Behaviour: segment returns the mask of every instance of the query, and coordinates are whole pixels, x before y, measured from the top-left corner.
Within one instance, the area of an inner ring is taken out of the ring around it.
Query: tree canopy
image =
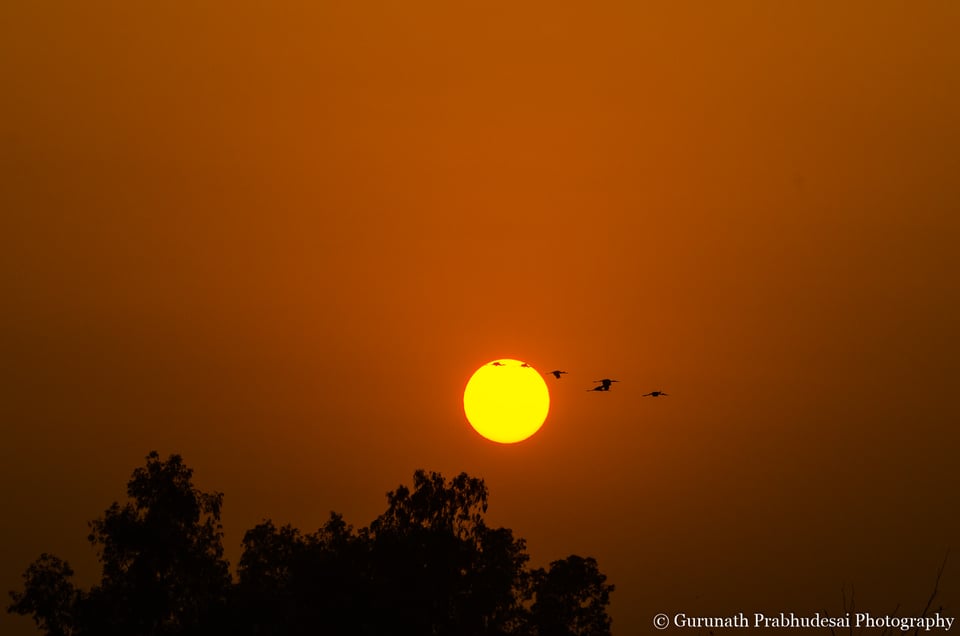
[[[297,636],[301,634],[467,636],[609,636],[608,601],[613,590],[593,558],[572,555],[543,568],[529,569],[525,541],[506,528],[491,528],[485,522],[488,492],[483,480],[462,473],[448,481],[437,472],[415,471],[412,490],[402,485],[387,494],[387,509],[367,526],[356,529],[335,512],[312,534],[266,520],[245,533],[235,581],[224,557],[220,519],[223,494],[202,492],[192,484],[192,472],[177,454],[163,460],[153,451],[127,484],[128,503],[114,503],[91,524],[89,538],[101,562],[101,581],[88,590],[75,589],[69,563],[44,553],[24,573],[24,589],[12,592],[9,612],[32,616],[39,629],[50,636],[116,635],[131,636],[223,634],[258,636]]]

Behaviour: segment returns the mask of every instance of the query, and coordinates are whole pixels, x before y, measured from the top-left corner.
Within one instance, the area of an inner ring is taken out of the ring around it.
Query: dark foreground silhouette
[[[221,515],[223,493],[205,493],[192,486],[192,472],[176,454],[164,461],[153,451],[128,482],[129,503],[112,505],[90,527],[89,540],[97,551],[102,568],[101,581],[87,591],[73,587],[69,563],[45,553],[25,570],[23,591],[11,592],[10,612],[33,617],[40,630],[51,636],[258,635],[420,635],[609,636],[611,623],[606,610],[612,590],[594,559],[572,555],[545,568],[529,569],[524,539],[515,538],[509,529],[486,526],[487,490],[483,481],[463,473],[448,482],[439,474],[416,471],[412,490],[402,485],[387,495],[388,509],[368,526],[356,530],[335,513],[316,533],[304,534],[289,525],[277,527],[269,520],[246,532],[235,582],[223,557]]]

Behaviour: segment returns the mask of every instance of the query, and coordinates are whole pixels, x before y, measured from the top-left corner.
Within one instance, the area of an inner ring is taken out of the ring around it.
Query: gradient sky
[[[182,454],[200,488],[224,491],[227,554],[235,564],[243,532],[266,517],[312,531],[335,509],[359,527],[386,509],[385,494],[421,468],[484,477],[491,492],[488,520],[527,539],[534,566],[575,553],[594,556],[613,584],[614,633],[645,634],[655,613],[841,612],[841,586],[854,586],[858,607],[876,613],[921,611],[947,547],[955,551],[940,587],[948,615],[960,616],[960,470],[957,466],[960,372],[960,4],[953,2],[481,2],[137,3],[10,1],[0,7],[0,591],[19,587],[21,571],[44,550],[68,559],[88,586],[97,572],[85,525],[124,494],[126,481],[150,450]],[[473,369],[500,356],[570,371],[552,389],[552,413],[536,437],[505,447],[479,438],[462,417],[462,391]],[[0,632],[32,634],[31,621],[2,614]],[[607,394],[584,392],[599,376],[622,380]],[[656,388],[672,394],[662,400],[639,397]]]

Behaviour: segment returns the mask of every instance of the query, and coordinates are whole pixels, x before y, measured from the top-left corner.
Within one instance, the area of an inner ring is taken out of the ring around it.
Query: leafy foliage
[[[223,605],[231,583],[227,562],[223,559],[222,532],[220,517],[223,494],[203,493],[192,486],[192,470],[184,466],[178,454],[163,462],[155,451],[147,456],[147,465],[134,471],[127,492],[132,501],[122,506],[115,502],[101,518],[92,522],[88,540],[97,548],[102,566],[102,582],[90,592],[88,599],[103,622],[98,626],[98,633],[139,634],[193,633],[203,626],[208,614]]]
[[[575,555],[551,563],[549,570],[538,569],[533,572],[532,579],[533,592],[536,599],[531,608],[531,618],[539,636],[596,636],[610,633],[610,620],[605,610],[614,587],[606,582],[606,577],[600,572],[595,560],[591,557],[583,558]]]
[[[74,633],[72,626],[74,622],[73,609],[77,600],[77,593],[69,579],[74,573],[68,563],[54,556],[44,553],[24,572],[24,592],[10,592],[14,602],[10,606],[9,611],[23,615],[28,614],[32,615],[38,627],[51,636],[67,636]]]
[[[525,543],[506,528],[489,528],[485,522],[488,492],[483,481],[463,473],[448,482],[438,473],[415,472],[413,490],[402,485],[387,494],[387,511],[358,531],[335,512],[315,533],[305,534],[290,525],[278,527],[268,519],[245,533],[236,581],[232,582],[223,553],[220,516],[223,494],[198,491],[192,484],[192,472],[176,454],[163,462],[155,452],[147,456],[147,466],[136,469],[128,485],[129,503],[111,505],[102,517],[92,522],[89,540],[96,549],[103,569],[100,583],[88,591],[75,590],[69,578],[74,574],[67,563],[45,553],[25,571],[23,592],[13,592],[9,612],[32,616],[40,629],[50,636],[118,635],[131,636],[214,634],[277,636],[316,634],[346,635],[517,636],[605,636],[611,632],[606,609],[613,586],[606,583],[594,559],[574,556],[552,563],[548,569],[529,570]]]

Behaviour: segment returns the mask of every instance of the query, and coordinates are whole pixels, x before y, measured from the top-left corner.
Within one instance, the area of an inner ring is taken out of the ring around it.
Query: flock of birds
[[[615,379],[604,378],[604,379],[592,381],[599,385],[587,390],[588,391],[609,391],[611,387],[612,383],[620,381]],[[642,395],[642,397],[653,397],[668,396],[668,394],[659,390],[658,390]],[[548,372],[560,381],[562,375],[567,374],[568,372],[556,369]],[[492,363],[492,366],[506,366],[501,362],[497,361]],[[523,363],[519,366],[530,369],[530,365]]]

